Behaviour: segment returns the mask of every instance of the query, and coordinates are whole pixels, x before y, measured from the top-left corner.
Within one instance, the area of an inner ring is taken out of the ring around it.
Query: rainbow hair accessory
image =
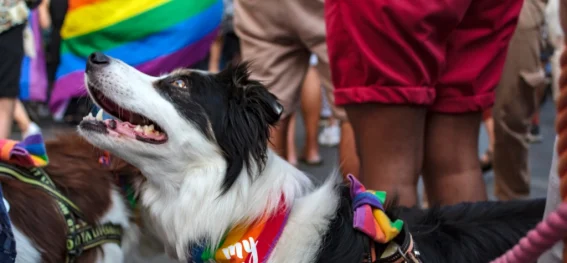
[[[28,168],[37,167],[45,167],[48,163],[48,159],[44,142],[41,134],[28,135],[22,142],[6,139],[0,140],[0,161]]]
[[[386,198],[386,192],[367,190],[354,176],[349,174],[347,177],[350,182],[350,192],[353,203],[354,216],[353,221],[354,228],[364,233],[370,237],[376,242],[386,244],[396,237],[401,232],[403,225],[403,221],[399,220],[391,221],[385,213],[384,205]]]

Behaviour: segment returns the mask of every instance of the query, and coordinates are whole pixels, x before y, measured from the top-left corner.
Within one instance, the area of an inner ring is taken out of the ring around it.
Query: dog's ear
[[[250,85],[244,89],[244,95],[246,101],[250,104],[252,112],[260,117],[265,119],[268,124],[273,125],[278,122],[283,112],[283,107],[274,95],[267,91],[265,87],[259,84],[254,85]]]
[[[231,81],[227,88],[233,89],[231,91],[233,99],[242,100],[241,102],[248,106],[247,109],[252,111],[249,113],[257,114],[271,125],[272,125],[278,122],[284,110],[283,106],[279,103],[278,99],[263,86],[260,82],[250,79],[250,75],[249,70],[250,64],[246,62],[233,65],[235,64],[229,64],[226,70],[219,73],[219,77],[222,79]]]
[[[232,65],[215,76],[223,87],[227,102],[227,108],[221,122],[213,123],[213,128],[217,142],[221,148],[228,165],[222,187],[224,193],[228,191],[241,173],[245,166],[250,176],[261,173],[267,160],[267,146],[270,135],[270,126],[277,123],[283,111],[283,107],[274,95],[269,92],[260,82],[250,79],[247,63]]]

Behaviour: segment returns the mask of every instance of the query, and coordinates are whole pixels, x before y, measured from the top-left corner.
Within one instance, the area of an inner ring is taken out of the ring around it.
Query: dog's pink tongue
[[[142,129],[142,131],[135,131],[136,126],[130,123],[111,120],[104,120],[107,126],[109,131],[132,138],[136,138],[137,136],[149,139],[158,140],[164,140],[167,136],[163,133],[159,133],[155,131],[145,133]],[[113,122],[115,123],[110,123]]]
[[[108,130],[113,131],[121,135],[124,135],[131,138],[135,138],[137,133],[134,130],[135,126],[131,124],[126,122],[114,121],[114,125],[110,125],[113,120],[106,120],[105,123],[107,124]]]

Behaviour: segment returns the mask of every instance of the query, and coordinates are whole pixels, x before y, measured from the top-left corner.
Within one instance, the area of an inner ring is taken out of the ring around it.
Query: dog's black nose
[[[102,53],[100,52],[93,52],[89,57],[89,61],[90,63],[99,65],[108,64],[110,63],[110,58]]]

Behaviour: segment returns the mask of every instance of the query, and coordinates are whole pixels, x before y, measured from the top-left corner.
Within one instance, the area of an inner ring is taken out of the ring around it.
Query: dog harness
[[[219,245],[217,245],[215,250],[211,252],[211,248],[202,246],[193,246],[190,250],[191,257],[189,263],[203,263],[207,262],[228,263],[267,263],[273,249],[277,243],[286,224],[290,210],[283,204],[283,197],[278,210],[275,214],[268,217],[260,219],[249,225],[240,225],[232,228],[224,237]]]
[[[346,176],[350,182],[350,192],[353,203],[354,216],[353,217],[353,227],[367,235],[370,239],[365,249],[365,253],[363,263],[421,263],[419,251],[411,235],[401,220],[391,221],[385,212],[384,205],[386,198],[386,192],[368,190],[352,175]],[[382,244],[387,246],[383,249],[379,250],[376,244]]]
[[[59,210],[64,217],[67,224],[68,232],[66,240],[66,245],[67,253],[65,263],[72,263],[81,255],[83,251],[91,249],[106,243],[112,243],[121,244],[122,230],[121,226],[109,223],[101,225],[91,226],[85,222],[83,214],[78,206],[59,191],[56,186],[45,171],[41,167],[47,165],[47,157],[45,154],[45,148],[42,137],[39,134],[30,136],[22,142],[17,142],[9,140],[0,140],[0,175],[7,176],[42,189],[48,193],[56,200]]]

